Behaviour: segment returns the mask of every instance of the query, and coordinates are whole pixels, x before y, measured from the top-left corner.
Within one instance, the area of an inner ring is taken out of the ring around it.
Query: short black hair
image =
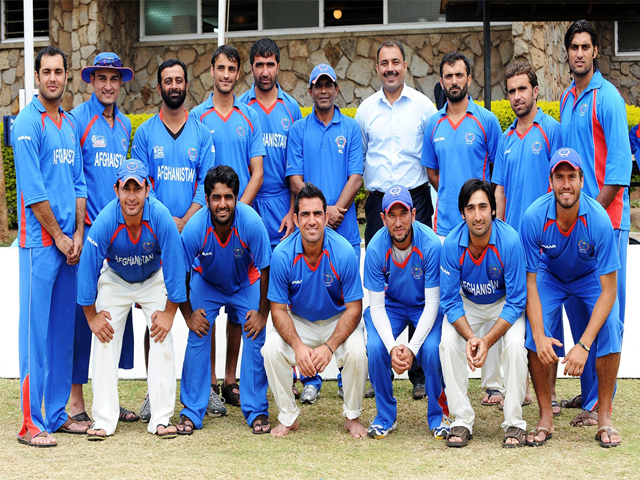
[[[518,75],[524,74],[527,75],[529,81],[532,89],[538,86],[538,82],[537,75],[530,64],[525,62],[517,63],[512,66],[506,71],[505,76],[505,87],[508,80]]]
[[[214,66],[217,59],[221,54],[225,55],[228,59],[233,60],[237,63],[239,69],[241,61],[240,55],[237,49],[230,45],[219,45],[213,53],[211,59],[211,65]]]
[[[381,44],[378,48],[376,55],[376,64],[380,63],[379,62],[379,54],[382,48],[386,47],[388,48],[392,48],[396,47],[400,50],[402,55],[403,61],[406,60],[405,55],[404,49],[402,43],[396,40],[390,40]]]
[[[214,189],[216,183],[221,183],[232,189],[234,195],[237,199],[239,191],[239,178],[234,169],[226,165],[218,165],[220,166],[213,167],[209,169],[206,175],[204,184],[205,194],[208,198]]]
[[[162,84],[162,78],[161,74],[164,69],[172,67],[178,65],[182,67],[184,74],[184,79],[185,83],[188,83],[187,67],[182,61],[175,59],[168,59],[161,64],[158,68],[157,74],[157,78],[158,84]]]
[[[308,199],[319,198],[322,202],[323,207],[323,211],[326,213],[327,204],[325,196],[319,188],[310,182],[306,182],[303,188],[299,192],[296,196],[294,204],[294,213],[297,215],[299,212],[299,203],[301,199]]]
[[[564,40],[565,50],[568,52],[570,46],[574,36],[579,33],[587,32],[590,36],[594,48],[599,47],[598,35],[595,29],[588,21],[584,19],[580,19],[572,23],[565,35]],[[594,70],[598,70],[597,60],[598,59],[594,59]],[[567,60],[568,63],[568,57]]]
[[[468,77],[470,74],[470,65],[469,61],[465,55],[459,52],[448,52],[443,58],[440,64],[440,76],[442,79],[443,69],[445,64],[452,66],[458,61],[463,61],[465,65],[466,71]]]
[[[280,50],[278,46],[272,39],[268,38],[263,38],[258,40],[254,43],[250,49],[250,63],[253,67],[254,60],[256,55],[263,57],[270,57],[271,55],[275,55],[276,63],[280,63]]]
[[[460,213],[464,215],[464,208],[468,205],[470,198],[476,191],[481,190],[485,192],[488,198],[492,212],[492,220],[495,220],[496,214],[496,200],[490,183],[486,181],[475,178],[473,178],[466,181],[462,187],[459,194],[458,203]]]
[[[39,76],[41,65],[41,60],[43,56],[53,56],[60,55],[63,60],[63,64],[65,72],[68,71],[67,57],[60,49],[54,46],[47,46],[39,51],[35,58],[35,70]]]

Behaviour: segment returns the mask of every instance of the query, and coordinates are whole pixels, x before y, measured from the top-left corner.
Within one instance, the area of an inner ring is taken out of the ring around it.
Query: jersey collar
[[[42,113],[46,113],[46,109],[45,108],[39,99],[37,95],[34,95],[31,102],[36,109],[40,112]],[[63,109],[59,105],[58,110],[59,112],[64,113]]]
[[[469,239],[470,233],[468,227],[465,222],[462,229],[459,243],[460,247],[469,248]],[[497,230],[496,225],[496,220],[492,221],[492,225],[490,237],[489,244],[496,245]]]
[[[579,97],[583,97],[587,92],[601,88],[603,81],[602,75],[599,70],[596,70],[593,75],[586,89],[582,93]],[[571,85],[570,90],[575,96],[575,89],[576,85],[574,80]]]
[[[556,196],[552,195],[552,201],[548,207],[547,212],[547,219],[556,220],[556,212],[557,214],[555,197]],[[587,214],[587,210],[586,201],[584,201],[584,194],[581,190],[580,198],[580,202],[578,214],[578,217],[581,217]]]
[[[341,120],[341,115],[340,108],[336,105],[334,105],[334,112],[333,117],[329,125],[334,124],[339,124]],[[325,126],[323,122],[319,120],[317,116],[315,114],[315,107],[313,107],[312,114],[313,119],[319,124],[321,124],[324,128],[328,128],[330,126]]]
[[[125,224],[124,215],[123,217],[122,209],[118,200],[116,203],[116,219],[119,224]],[[143,209],[142,221],[149,221],[149,216],[150,198],[146,198],[145,203]]]
[[[469,100],[466,112],[469,113],[477,117],[477,113],[480,106],[475,103],[470,95],[467,95],[468,100]],[[445,104],[438,112],[442,117],[446,116],[447,112],[448,100]]]
[[[104,105],[100,102],[94,92],[89,100],[89,104],[93,112],[102,115],[105,109]],[[118,116],[119,112],[118,108],[116,104],[114,104],[114,118]]]
[[[213,92],[212,92],[205,102],[205,107],[208,109],[214,108],[213,101]],[[235,107],[239,108],[241,104],[234,93],[233,95],[234,99],[233,107],[235,108]]]
[[[408,89],[406,83],[404,83],[402,89],[401,93],[399,97],[396,101],[397,102],[401,100],[402,98],[406,98],[410,99],[410,97],[408,93]],[[380,92],[380,97],[379,101],[383,103],[392,108],[392,106],[387,99],[384,92],[384,88],[382,86],[379,92]]]
[[[539,106],[535,117],[533,121],[534,124],[536,124],[540,125],[543,117],[544,113],[540,107]],[[510,130],[514,130],[517,125],[518,119],[516,116],[516,118],[509,128]]]

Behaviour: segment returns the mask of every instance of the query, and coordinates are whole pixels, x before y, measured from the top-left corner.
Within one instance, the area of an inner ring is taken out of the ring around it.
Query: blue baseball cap
[[[573,149],[564,147],[557,150],[553,155],[550,160],[550,173],[554,171],[557,166],[562,163],[566,163],[570,165],[575,169],[579,169],[582,170],[582,163],[580,155]]]
[[[396,204],[400,204],[411,210],[413,206],[412,198],[407,188],[401,185],[394,185],[386,192],[383,198],[382,203],[382,208],[385,213]]]
[[[317,82],[318,78],[324,75],[328,76],[333,82],[337,83],[337,77],[335,72],[333,68],[327,64],[323,63],[314,67],[311,73],[309,83],[310,87]]]
[[[91,74],[100,69],[111,69],[118,70],[121,74],[122,78],[122,82],[127,82],[133,79],[134,73],[132,69],[123,66],[122,62],[119,56],[112,52],[103,52],[94,57],[93,66],[84,67],[81,72],[81,77],[84,82],[90,83],[91,79],[90,78]]]
[[[117,180],[123,186],[128,180],[133,179],[140,185],[144,185],[145,180],[148,176],[147,168],[140,160],[131,158],[121,163],[120,164],[117,171]]]

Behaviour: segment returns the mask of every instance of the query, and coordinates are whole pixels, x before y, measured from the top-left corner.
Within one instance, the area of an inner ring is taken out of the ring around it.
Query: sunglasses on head
[[[120,59],[108,57],[100,60],[96,63],[95,62],[94,66],[98,66],[113,67],[121,68],[123,65]]]

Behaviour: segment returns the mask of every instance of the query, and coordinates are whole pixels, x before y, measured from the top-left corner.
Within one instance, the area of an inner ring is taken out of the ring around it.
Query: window
[[[227,5],[227,23],[226,30],[231,32],[236,31],[254,31],[258,30],[258,0],[231,0]],[[218,32],[218,8],[219,4],[218,0],[201,0],[202,4],[202,32]]]
[[[379,25],[383,23],[383,9],[384,5],[382,0],[357,1],[335,0],[324,0],[324,22],[326,27],[349,25]]]
[[[15,40],[23,40],[24,36],[24,25],[23,0],[2,0],[2,40]],[[33,0],[34,38],[44,38],[48,39],[49,33],[49,0]]]
[[[616,29],[615,27],[616,35],[616,55],[626,56],[627,55],[640,55],[640,37],[637,32],[640,30],[640,22],[616,22]]]

